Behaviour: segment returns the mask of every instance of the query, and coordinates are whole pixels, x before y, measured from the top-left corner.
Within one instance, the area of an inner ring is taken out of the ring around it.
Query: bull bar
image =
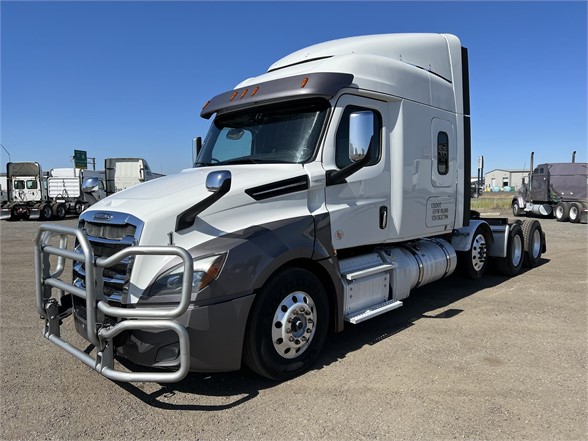
[[[120,251],[107,258],[95,258],[93,250],[85,234],[80,229],[51,224],[42,224],[35,239],[35,289],[37,310],[45,322],[44,337],[109,379],[122,382],[151,382],[166,383],[177,382],[186,376],[190,366],[189,336],[185,327],[174,320],[186,312],[190,302],[193,274],[193,258],[185,249],[175,246],[131,246]],[[134,255],[175,255],[181,258],[184,263],[181,299],[177,306],[156,308],[124,308],[108,305],[102,292],[103,282],[102,270],[116,264],[126,258]],[[179,369],[171,372],[123,372],[114,368],[114,337],[128,329],[155,330],[173,330],[179,337]],[[87,325],[87,339],[97,348],[95,358],[61,338],[60,333],[62,318],[58,299],[52,296],[53,289],[58,289],[61,295],[68,293],[85,300]],[[85,263],[85,288],[81,288],[60,279],[65,267],[66,259]],[[97,322],[99,313],[122,319],[114,325],[98,327]],[[82,252],[67,249],[68,236],[75,236]],[[51,273],[50,255],[58,256],[55,268]],[[57,235],[59,239],[59,246],[53,246],[48,242]]]

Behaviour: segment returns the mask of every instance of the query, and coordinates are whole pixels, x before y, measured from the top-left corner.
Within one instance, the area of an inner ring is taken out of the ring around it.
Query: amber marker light
[[[236,96],[238,95],[238,91],[233,91],[235,92],[231,95],[230,100],[231,101],[233,101]]]
[[[208,100],[202,108],[203,111],[210,103],[210,100]]]
[[[248,91],[247,87],[246,89],[244,89],[240,96],[240,99],[244,98],[246,95]]]
[[[308,77],[305,77],[302,81],[300,87],[303,88],[307,85],[308,81]]]
[[[259,87],[257,87],[259,86],[255,87],[251,94],[251,96],[255,96],[255,94],[259,91]]]

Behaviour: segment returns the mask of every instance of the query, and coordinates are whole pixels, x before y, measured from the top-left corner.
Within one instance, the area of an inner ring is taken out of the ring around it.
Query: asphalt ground
[[[315,368],[294,380],[278,384],[245,371],[217,374],[193,373],[179,383],[168,385],[148,383],[120,384],[106,379],[42,337],[43,323],[35,309],[34,293],[33,240],[41,222],[30,221],[0,223],[0,439],[5,440],[28,439],[241,440],[360,440],[364,439],[433,440],[457,439],[478,440],[588,440],[587,312],[588,226],[545,220],[540,220],[547,237],[548,249],[539,266],[510,279],[491,272],[476,283],[454,276],[415,290],[402,308],[361,324],[347,326],[345,332],[329,337],[323,356]],[[75,218],[58,222],[75,226]],[[73,330],[66,335],[81,342]]]

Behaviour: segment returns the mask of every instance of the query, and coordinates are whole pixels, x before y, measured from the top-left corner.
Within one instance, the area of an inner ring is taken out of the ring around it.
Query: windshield
[[[304,163],[311,159],[315,150],[328,108],[328,101],[316,100],[261,107],[220,116],[215,119],[204,141],[202,148],[194,166],[225,164],[269,163]]]

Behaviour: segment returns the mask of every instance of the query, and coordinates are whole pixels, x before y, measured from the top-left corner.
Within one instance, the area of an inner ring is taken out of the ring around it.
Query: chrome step
[[[369,276],[375,274],[387,271],[396,268],[397,265],[393,263],[386,263],[382,264],[352,272],[343,274],[347,280],[351,281],[357,279]]]
[[[403,301],[390,300],[383,303],[370,307],[358,312],[351,315],[345,316],[345,321],[349,322],[353,324],[357,324],[382,314],[400,307],[403,305]]]

